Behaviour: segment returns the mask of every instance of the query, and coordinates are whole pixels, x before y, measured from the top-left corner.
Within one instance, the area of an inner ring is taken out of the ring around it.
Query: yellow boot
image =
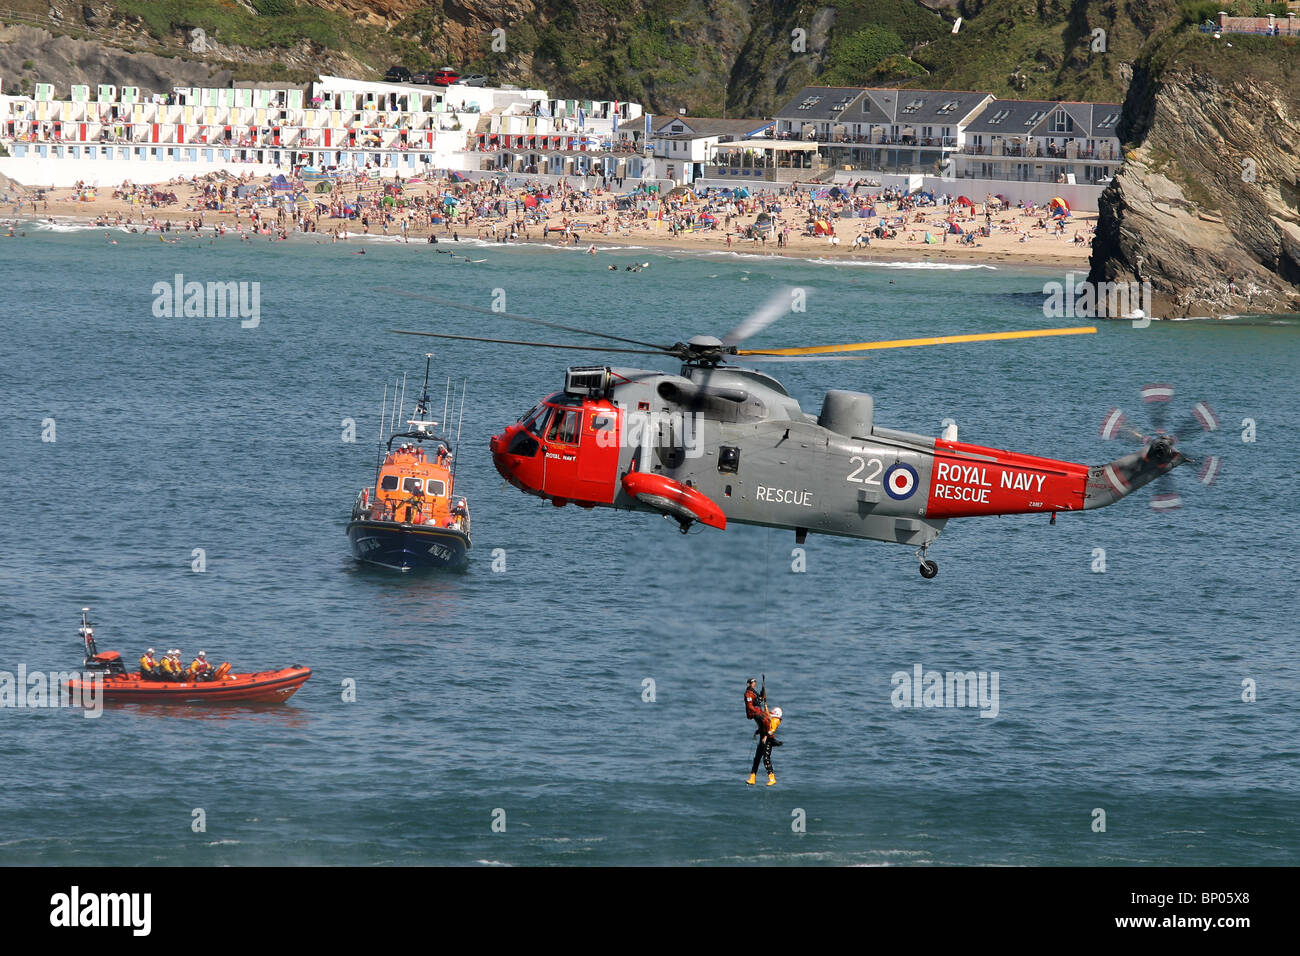
[[[753,773],[751,773],[746,781],[748,785],[754,785],[756,782],[756,775]]]
[[[776,779],[774,773],[769,773],[767,782],[767,786],[772,786],[776,784]]]

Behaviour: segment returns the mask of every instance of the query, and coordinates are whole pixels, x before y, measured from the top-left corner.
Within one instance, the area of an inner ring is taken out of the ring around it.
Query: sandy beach
[[[810,196],[757,196],[734,202],[677,190],[664,197],[642,197],[635,210],[615,210],[616,191],[575,192],[554,188],[550,201],[524,210],[525,189],[493,191],[492,180],[457,182],[442,179],[403,183],[392,205],[383,205],[384,186],[377,182],[335,185],[329,194],[306,193],[311,210],[285,212],[253,198],[215,198],[222,184],[232,187],[242,181],[220,176],[147,187],[130,183],[119,189],[80,190],[72,188],[38,190],[8,185],[2,213],[14,219],[125,227],[136,231],[278,240],[305,233],[342,242],[384,235],[414,242],[467,240],[564,243],[596,250],[637,246],[663,251],[715,251],[834,260],[998,264],[1082,271],[1087,270],[1096,213],[1074,213],[1063,221],[1064,232],[1045,210],[1006,209],[980,201],[973,205],[928,205],[910,208],[907,200],[876,198],[881,190],[860,187],[853,203]],[[744,238],[759,216],[770,210],[782,240]],[[461,196],[452,219],[431,222],[431,214],[442,212],[441,197],[448,192]],[[809,222],[825,221],[834,235],[807,235]],[[852,205],[870,202],[878,216],[858,219]],[[892,238],[873,237],[868,232],[883,222],[897,230]],[[974,238],[969,243],[949,230],[952,222]],[[702,228],[701,215],[716,215],[714,228]],[[354,207],[356,218],[343,218],[344,206]],[[870,244],[854,244],[859,234],[866,234]],[[175,201],[154,203],[156,192]],[[501,213],[497,203],[518,207]],[[247,184],[268,186],[265,179]]]

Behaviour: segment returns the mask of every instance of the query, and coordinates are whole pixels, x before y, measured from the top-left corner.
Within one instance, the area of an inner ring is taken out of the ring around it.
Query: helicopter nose
[[[494,464],[497,470],[509,483],[522,490],[535,494],[541,491],[542,464],[539,443],[519,425],[508,426],[501,434],[492,437],[490,443]]]

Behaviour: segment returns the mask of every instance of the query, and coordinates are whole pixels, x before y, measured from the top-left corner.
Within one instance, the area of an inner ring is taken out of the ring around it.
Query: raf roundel
[[[911,466],[900,462],[890,467],[886,472],[884,478],[884,486],[888,495],[895,500],[903,500],[909,498],[915,490],[918,479],[917,471]]]

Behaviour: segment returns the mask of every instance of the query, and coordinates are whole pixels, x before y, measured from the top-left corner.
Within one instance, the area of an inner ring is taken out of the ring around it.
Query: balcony
[[[1030,158],[1046,160],[1072,161],[1077,160],[1111,162],[1119,162],[1118,150],[1111,148],[1079,149],[1072,154],[1068,149],[1060,147],[1047,147],[1041,148],[1036,144],[1015,144],[1002,144],[1000,153],[992,146],[965,145],[959,152],[964,155],[987,157],[992,159],[1011,158]]]

